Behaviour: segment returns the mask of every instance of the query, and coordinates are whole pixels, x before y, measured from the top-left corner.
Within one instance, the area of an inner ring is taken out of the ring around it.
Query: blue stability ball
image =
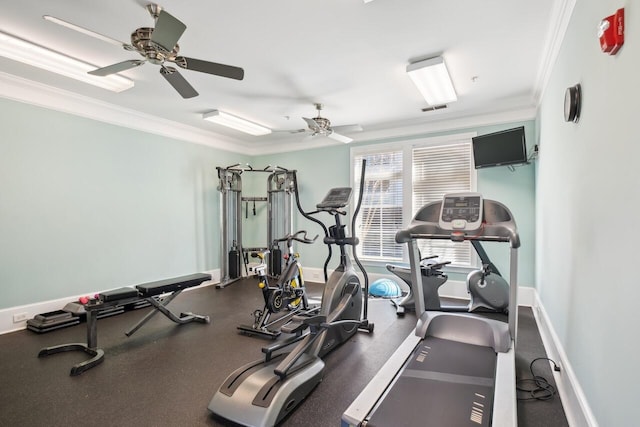
[[[382,278],[375,281],[370,285],[369,289],[369,293],[371,296],[389,298],[393,298],[401,296],[402,294],[401,290],[398,284],[394,281],[390,279],[386,278]]]

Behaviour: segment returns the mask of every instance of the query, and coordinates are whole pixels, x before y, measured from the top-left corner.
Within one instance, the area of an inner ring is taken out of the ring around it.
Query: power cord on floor
[[[560,368],[554,360],[544,357],[540,357],[533,360],[530,364],[530,370],[532,378],[521,379],[516,382],[516,389],[521,392],[528,393],[528,397],[518,397],[518,400],[522,401],[535,400],[551,400],[557,393],[557,389],[542,376],[535,374],[533,370],[534,363],[540,360],[546,360],[552,363],[555,371],[559,372]]]

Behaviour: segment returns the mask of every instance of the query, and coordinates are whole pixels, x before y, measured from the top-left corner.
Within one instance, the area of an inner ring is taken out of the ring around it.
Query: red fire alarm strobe
[[[603,19],[599,24],[598,35],[602,51],[611,55],[615,55],[624,43],[624,8],[619,8],[616,13]]]

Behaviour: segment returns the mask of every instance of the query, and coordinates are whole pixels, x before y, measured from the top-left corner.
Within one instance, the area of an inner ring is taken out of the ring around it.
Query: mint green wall
[[[244,156],[7,100],[0,99],[0,121],[4,134],[0,144],[0,284],[4,296],[0,301],[0,309],[124,286],[219,267],[220,234],[219,197],[215,167],[248,162],[258,169],[270,164],[299,170],[300,201],[306,210],[312,210],[331,187],[349,185],[350,145],[343,145],[250,158]],[[533,223],[533,213],[529,212],[533,189],[528,167],[518,167],[514,173],[503,167],[479,172],[479,188],[488,195],[511,205],[522,231]],[[248,219],[243,205],[243,239],[245,247],[266,245],[266,203],[256,203],[257,216],[253,216],[251,203]],[[266,173],[244,173],[243,178],[243,196],[266,196]],[[320,268],[326,256],[326,247],[319,242],[299,248],[305,265]],[[524,244],[520,264],[523,285],[534,283],[529,265],[533,265],[533,257],[525,254],[533,245]],[[322,234],[321,228],[296,213],[294,229],[307,229],[311,235]],[[512,126],[511,125],[475,129],[481,134]],[[528,134],[533,126],[526,122]],[[371,271],[385,272],[380,267]]]
[[[0,309],[102,290],[217,268],[219,264],[219,198],[215,166],[248,160],[244,156],[103,123],[7,100],[0,100],[0,197]]]
[[[560,51],[544,94],[539,112],[540,140],[537,186],[537,286],[541,299],[598,424],[602,426],[637,426],[637,390],[640,374],[637,368],[639,311],[640,291],[637,265],[640,228],[635,225],[640,210],[638,120],[636,97],[640,92],[637,82],[640,63],[640,46],[639,42],[640,15],[637,2],[604,0],[600,1],[577,1]],[[614,13],[619,7],[625,7],[625,44],[615,57],[601,53],[594,29],[603,18]],[[563,122],[563,104],[565,88],[581,82],[583,93],[582,116],[577,124]]]
[[[343,146],[331,146],[325,148],[300,151],[294,151],[272,155],[259,156],[259,163],[264,164],[280,165],[286,168],[297,170],[300,203],[305,211],[315,210],[316,204],[320,202],[330,188],[349,185],[349,176],[350,162],[348,148]],[[308,231],[309,237],[320,236],[316,242],[309,245],[297,244],[296,249],[300,253],[303,266],[318,268],[322,267],[327,255],[326,246],[320,241],[324,235],[320,226],[302,217],[294,206],[294,214],[293,227],[295,231],[304,229]],[[332,221],[332,217],[327,214],[323,214],[319,217],[323,222]],[[337,265],[336,250],[330,267]],[[301,140],[299,144],[305,144]]]
[[[532,286],[535,282],[535,206],[534,165],[518,166],[513,173],[506,166],[486,169],[478,171],[478,189],[485,196],[505,203],[512,211],[517,223],[521,237],[522,245],[519,256],[519,281],[521,285]],[[301,202],[305,210],[312,210],[331,187],[350,186],[350,150],[353,145],[335,145],[328,148],[289,152],[283,154],[259,156],[260,164],[275,164],[297,169]],[[529,150],[536,142],[534,121],[528,121],[469,129],[460,129],[453,132],[426,134],[413,137],[432,137],[449,134],[476,131],[478,135],[524,125]],[[326,257],[326,248],[319,241],[311,246],[297,247],[303,258],[303,266],[321,268]],[[502,271],[508,272],[509,260],[509,251],[502,246],[488,244],[487,249],[492,259]],[[299,216],[296,223],[298,229],[313,229],[315,233],[322,233],[320,227]],[[384,267],[366,264],[368,271],[379,273],[388,273]],[[464,280],[466,275],[452,273],[450,277],[456,280]],[[389,142],[392,140],[382,140],[377,143]],[[325,215],[324,221],[332,219]],[[336,260],[329,266],[335,266]]]

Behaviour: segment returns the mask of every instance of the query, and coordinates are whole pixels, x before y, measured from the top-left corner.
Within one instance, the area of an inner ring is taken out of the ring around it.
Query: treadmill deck
[[[396,379],[369,416],[367,422],[367,427],[436,426],[490,426],[495,384],[496,354],[493,348],[432,337],[428,337],[419,343]]]

